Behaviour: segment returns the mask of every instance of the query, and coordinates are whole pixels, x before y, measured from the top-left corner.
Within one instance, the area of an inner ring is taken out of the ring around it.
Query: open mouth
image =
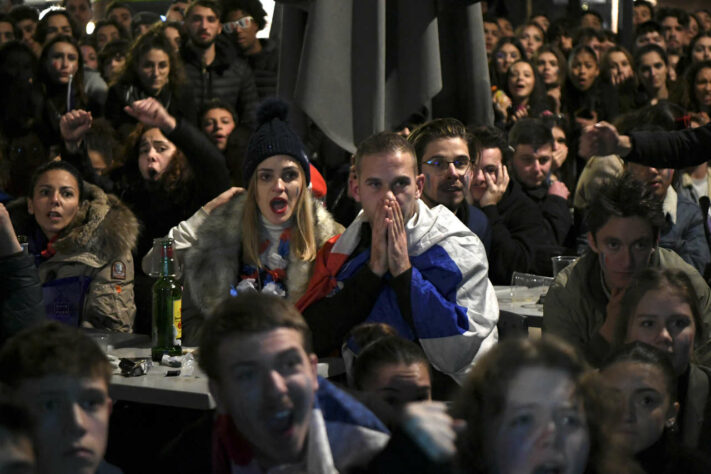
[[[283,436],[287,436],[289,435],[294,424],[294,415],[293,410],[285,409],[275,412],[272,416],[266,417],[265,424],[269,431]]]
[[[286,213],[288,203],[285,199],[281,198],[275,198],[270,201],[270,208],[275,214],[282,215]]]
[[[52,211],[47,214],[47,215],[50,220],[61,220],[62,216],[61,214],[57,212]]]

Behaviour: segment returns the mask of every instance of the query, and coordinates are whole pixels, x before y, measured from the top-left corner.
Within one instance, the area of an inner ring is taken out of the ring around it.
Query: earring
[[[667,419],[665,423],[665,428],[670,431],[668,432],[674,433],[678,431],[678,426],[675,418],[669,418],[671,419]]]

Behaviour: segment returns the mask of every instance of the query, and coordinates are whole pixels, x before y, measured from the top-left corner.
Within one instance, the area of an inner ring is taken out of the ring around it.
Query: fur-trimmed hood
[[[216,308],[229,294],[230,286],[236,283],[241,269],[242,219],[247,193],[243,193],[214,211],[201,226],[198,232],[197,244],[189,250],[186,256],[186,282],[195,301],[206,316],[210,316]],[[311,274],[313,263],[297,259],[292,253],[289,257],[289,262],[286,272],[287,300],[296,303],[306,290]],[[330,213],[314,200],[315,240],[319,249],[327,240],[343,231],[343,227],[334,220]]]
[[[72,254],[87,253],[92,255],[100,262],[107,262],[130,253],[135,248],[139,231],[139,225],[138,221],[130,209],[121,202],[116,196],[106,193],[97,186],[84,182],[84,198],[74,219],[53,245],[58,254]],[[29,229],[34,217],[28,213],[25,197],[14,201],[8,206],[12,216],[13,223],[18,231],[22,229]]]

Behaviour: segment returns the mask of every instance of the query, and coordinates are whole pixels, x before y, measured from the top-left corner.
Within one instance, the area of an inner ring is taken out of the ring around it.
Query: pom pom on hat
[[[270,121],[275,118],[277,118],[286,123],[288,116],[288,105],[283,100],[275,98],[268,98],[262,102],[257,111],[257,117],[258,127],[265,123]]]
[[[310,182],[310,165],[305,150],[300,138],[289,125],[287,121],[288,113],[288,106],[283,100],[276,98],[270,98],[261,103],[257,111],[257,117],[258,125],[256,130],[251,136],[248,144],[246,157],[243,163],[243,175],[245,182],[249,182],[258,165],[263,161],[275,155],[287,155],[292,157],[301,167],[305,175],[307,186]]]

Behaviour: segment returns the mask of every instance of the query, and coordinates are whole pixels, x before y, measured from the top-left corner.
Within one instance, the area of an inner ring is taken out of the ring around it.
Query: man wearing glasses
[[[422,199],[430,208],[441,204],[451,211],[473,232],[478,236],[489,253],[491,239],[491,229],[485,214],[479,209],[465,202],[465,194],[468,190],[472,169],[476,162],[478,151],[476,143],[464,125],[456,119],[448,118],[431,120],[417,128],[407,138],[415,148],[419,169],[425,178]],[[471,155],[475,156],[473,161]]]
[[[277,74],[278,66],[278,46],[273,39],[257,39],[257,32],[265,28],[267,15],[259,0],[237,0],[229,3],[224,15],[223,31],[230,37],[250,66],[255,76],[255,80],[260,99],[276,95]]]
[[[222,6],[216,0],[195,0],[189,5],[185,15],[185,27],[189,40],[181,48],[181,54],[185,67],[186,74],[200,111],[208,101],[217,98],[232,106],[237,112],[240,124],[250,127],[256,123],[255,113],[258,96],[253,74],[247,63],[239,57],[229,41],[219,35],[222,30],[221,18]]]

